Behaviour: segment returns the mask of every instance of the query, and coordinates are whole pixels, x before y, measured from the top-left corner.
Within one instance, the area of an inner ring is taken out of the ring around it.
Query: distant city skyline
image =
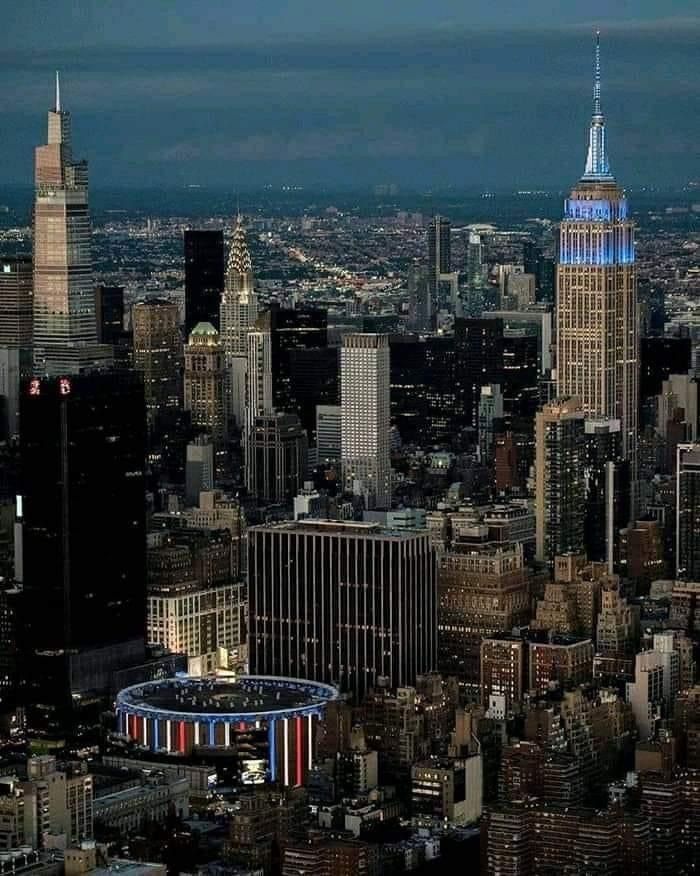
[[[543,2],[529,4],[526,18],[511,0],[496,2],[490,12],[443,0],[433,6],[407,2],[395,16],[360,2],[359,9],[333,13],[308,0],[306,21],[293,23],[282,5],[256,14],[216,2],[207,4],[207,20],[194,21],[183,4],[175,3],[167,18],[149,5],[112,17],[108,4],[55,4],[50,11],[42,8],[43,28],[28,27],[27,14],[37,3],[13,10],[0,40],[5,126],[13,134],[3,142],[4,184],[31,182],[30,153],[40,134],[40,121],[52,99],[53,70],[61,69],[65,101],[70,104],[77,136],[92,167],[95,186],[162,186],[367,185],[560,187],[574,178],[582,161],[581,138],[587,127],[590,44],[599,24],[605,49],[606,106],[612,121],[608,135],[618,171],[628,185],[676,186],[698,176],[695,145],[700,137],[699,19],[690,3],[646,3],[609,10],[597,2],[562,12]]]

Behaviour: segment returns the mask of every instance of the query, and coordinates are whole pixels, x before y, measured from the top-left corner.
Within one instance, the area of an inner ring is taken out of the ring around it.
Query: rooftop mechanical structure
[[[278,782],[287,785],[303,785],[314,758],[314,723],[323,717],[326,704],[339,696],[334,686],[303,679],[268,676],[232,676],[198,677],[179,676],[172,678],[142,683],[128,687],[119,692],[116,699],[118,726],[121,733],[153,752],[187,758],[196,749],[226,749],[246,751],[254,755],[250,762],[264,762],[264,771],[247,780]]]

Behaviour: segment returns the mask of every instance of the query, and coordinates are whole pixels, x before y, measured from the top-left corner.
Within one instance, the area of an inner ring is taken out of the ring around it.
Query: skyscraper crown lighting
[[[585,169],[582,180],[601,181],[615,181],[610,171],[606,147],[605,119],[602,112],[601,97],[600,32],[597,32],[595,46],[593,108],[589,132],[589,140],[588,151]]]
[[[565,203],[565,216],[560,226],[557,275],[557,383],[559,395],[580,398],[586,416],[619,420],[621,424],[622,454],[630,462],[634,481],[637,433],[638,349],[634,230],[624,193],[610,171],[605,142],[605,127],[601,103],[600,41],[596,33],[593,103],[587,160],[584,174],[575,185]]]
[[[234,285],[235,279],[243,275],[248,275],[252,274],[252,262],[247,244],[245,230],[243,225],[242,218],[239,213],[234,231],[226,269],[226,285],[228,290]]]

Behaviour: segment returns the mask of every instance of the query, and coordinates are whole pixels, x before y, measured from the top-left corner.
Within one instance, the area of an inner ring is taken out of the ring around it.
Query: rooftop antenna
[[[55,76],[55,112],[59,113],[61,112],[60,91],[60,85],[59,72],[57,69]]]
[[[594,75],[594,104],[593,109],[594,115],[601,115],[601,75],[600,52],[600,32],[598,29],[596,32],[595,56]]]

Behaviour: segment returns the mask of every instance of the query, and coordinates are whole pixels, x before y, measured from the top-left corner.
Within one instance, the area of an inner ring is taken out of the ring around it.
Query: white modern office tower
[[[391,503],[390,426],[390,353],[388,336],[381,334],[347,334],[343,339],[340,357],[341,403],[341,456],[343,477],[346,489],[364,497],[367,508],[389,508]]]
[[[48,114],[48,143],[35,149],[34,250],[33,254],[34,286],[33,314],[34,330],[34,368],[37,373],[58,376],[103,367],[112,360],[112,348],[98,343],[91,251],[91,228],[88,204],[88,179],[87,162],[72,160],[70,113],[62,109],[57,73],[55,107]]]
[[[271,349],[271,336],[269,331],[254,330],[247,334],[247,367],[246,390],[246,435],[249,431],[256,417],[271,414],[273,410]]]
[[[245,230],[239,213],[237,219],[227,264],[224,289],[220,305],[220,332],[227,372],[227,392],[228,412],[240,429],[245,424],[246,382],[248,359],[248,333],[253,330],[259,312],[257,296],[255,292],[251,259],[246,240]]]

